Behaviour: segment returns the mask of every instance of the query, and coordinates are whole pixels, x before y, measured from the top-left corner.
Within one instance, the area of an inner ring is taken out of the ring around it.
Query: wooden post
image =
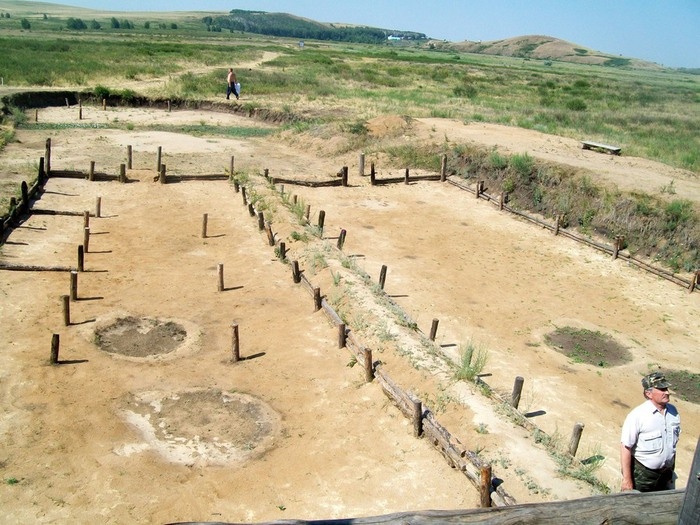
[[[268,220],[265,223],[265,231],[267,235],[268,239],[269,246],[274,246],[275,244],[274,234],[271,228],[271,224]]]
[[[103,98],[102,101],[102,107],[103,111],[106,110],[106,99]]]
[[[360,152],[359,157],[359,176],[362,177],[364,176],[365,164],[365,154]]]
[[[232,355],[232,362],[237,363],[240,359],[240,354],[239,333],[239,329],[238,324],[232,324],[232,341],[231,345]]]
[[[557,215],[556,218],[555,230],[554,231],[555,236],[559,234],[561,219],[560,215]]]
[[[368,348],[364,348],[364,361],[365,379],[367,383],[373,382],[374,377],[374,366],[373,361],[372,350]]]
[[[165,184],[167,183],[166,164],[162,163],[160,167],[159,180],[160,184]]]
[[[132,164],[133,156],[133,152],[132,145],[127,145],[127,169],[132,169],[133,163]]]
[[[524,382],[524,378],[518,375],[515,379],[511,400],[511,405],[517,410],[520,400],[523,386]]]
[[[85,228],[84,227],[83,245],[84,249],[84,253],[88,253],[89,251],[90,232],[90,228],[89,227]]]
[[[89,221],[90,223],[89,215],[89,211],[85,210],[83,214],[84,222],[83,227],[86,228],[90,226]]]
[[[412,403],[412,420],[414,433],[414,437],[420,437],[423,431],[422,424],[422,416],[423,410],[421,401],[416,399],[411,399]]]
[[[345,165],[342,169],[342,185],[343,187],[347,187],[348,185],[348,167],[346,166]]]
[[[573,430],[569,445],[569,453],[571,456],[575,456],[578,448],[582,432],[584,428],[584,424],[580,423],[576,423]]]
[[[83,101],[79,100],[79,117],[78,115],[79,120],[82,120],[83,116],[82,107],[82,102]]]
[[[122,164],[120,164],[119,178],[119,182],[121,183],[125,183],[127,179],[126,178],[126,166],[123,162]]]
[[[59,354],[59,350],[60,342],[59,334],[53,334],[51,343],[50,362],[53,365],[60,363],[58,359]]]
[[[370,176],[370,185],[372,186],[376,185],[376,175],[374,163],[371,163]]]
[[[89,181],[94,181],[95,167],[95,161],[90,161],[90,165],[89,169],[88,178]]]
[[[318,219],[318,223],[319,235],[321,236],[323,235],[323,231],[325,220],[325,211],[320,209]]]
[[[244,185],[243,187],[241,187],[242,200],[244,205],[247,205],[247,202],[246,189]]]
[[[440,178],[441,182],[445,182],[446,181],[447,161],[447,156],[443,155],[441,159],[441,167]]]
[[[278,253],[280,261],[284,261],[286,258],[286,243],[282,241],[279,244],[279,249]]]
[[[686,486],[686,490],[679,516],[678,525],[694,525],[700,523],[700,437],[696,446],[692,465],[689,471],[688,481]]]
[[[304,216],[308,224],[310,217],[310,211],[311,207],[310,205],[306,205],[305,207],[305,211]]]
[[[45,170],[45,159],[44,157],[40,157],[39,163],[38,174],[39,180],[43,182],[48,178],[47,174]]]
[[[240,185],[238,181],[234,179],[233,183],[234,185],[234,191],[237,193],[241,192],[240,191]]]
[[[490,464],[488,465],[483,465],[480,470],[480,506],[483,508],[487,508],[491,507],[491,497],[490,497],[492,482],[492,468]]]
[[[101,217],[101,197],[97,197],[96,200],[95,213],[95,217],[97,217],[97,218]]]
[[[264,230],[265,224],[264,216],[264,212],[263,211],[259,211],[257,212],[258,224],[259,230]]]
[[[700,270],[696,270],[692,276],[689,288],[689,293],[692,293],[696,287],[698,282],[698,279],[700,275]]]
[[[168,100],[167,103],[167,110],[170,114],[172,106],[171,101],[172,100]]]
[[[256,213],[254,207],[252,203],[249,203],[248,206],[248,210],[249,214],[251,217],[255,217]]]
[[[501,192],[499,198],[499,210],[503,210],[504,206],[505,198],[505,193],[503,192]]]
[[[46,139],[45,154],[45,168],[46,178],[50,177],[51,171],[51,138]]]
[[[612,256],[613,260],[617,259],[620,247],[620,238],[621,237],[617,236],[614,241],[613,252]]]
[[[264,168],[264,178],[269,181],[269,170],[268,168]]]
[[[322,305],[321,295],[320,288],[316,286],[313,290],[314,304],[314,311],[317,311],[321,309]]]
[[[475,193],[476,195],[476,199],[479,199],[483,186],[483,181],[477,181],[476,184],[476,189]]]
[[[346,326],[344,323],[340,323],[339,325],[338,323],[338,348],[344,348],[346,345]]]
[[[207,236],[208,214],[204,213],[202,217],[202,221],[201,236],[202,238],[206,238]]]
[[[71,301],[77,301],[78,275],[77,271],[71,271],[70,276],[70,297]]]
[[[435,318],[432,320],[432,324],[429,337],[431,341],[435,341],[439,320]]]
[[[234,173],[234,156],[232,155],[230,159],[230,176],[233,177]]]
[[[217,267],[218,277],[218,291],[220,292],[224,291],[224,265],[220,262]]]
[[[384,289],[386,277],[387,270],[387,266],[386,265],[382,265],[380,272],[379,281],[379,285],[382,290]]]
[[[26,181],[21,181],[21,208],[23,213],[27,213],[29,210],[29,201],[28,186]]]
[[[79,273],[84,271],[84,246],[82,245],[78,245],[78,262],[77,264]]]
[[[343,248],[346,236],[346,231],[345,229],[341,229],[340,234],[338,238],[337,247],[340,250],[344,249]]]
[[[38,109],[35,109],[34,119],[36,123],[37,121],[38,123]]]
[[[160,174],[161,170],[162,150],[162,146],[158,146],[157,150],[156,169],[156,173]]]
[[[65,101],[67,108],[70,108],[70,105],[68,97],[65,97]]]
[[[405,168],[404,184],[408,185],[409,183],[409,168]]]
[[[70,298],[68,295],[64,295],[60,298],[62,298],[62,305],[64,325],[68,327],[71,323],[70,318]]]
[[[301,275],[300,273],[298,261],[294,260],[293,262],[292,260],[292,268],[293,282],[298,284],[301,280]]]

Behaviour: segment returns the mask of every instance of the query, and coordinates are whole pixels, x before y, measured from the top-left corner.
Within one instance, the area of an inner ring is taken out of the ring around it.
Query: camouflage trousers
[[[672,488],[672,484],[674,471],[673,467],[655,470],[647,468],[635,459],[633,467],[634,488],[641,492],[646,492],[668,490]]]

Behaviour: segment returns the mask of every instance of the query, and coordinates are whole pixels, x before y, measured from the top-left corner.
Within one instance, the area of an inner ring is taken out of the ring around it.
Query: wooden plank
[[[678,524],[681,525],[695,525],[700,523],[700,437],[696,446],[694,457],[691,468],[689,472],[689,477],[684,498],[681,509]]]
[[[616,155],[619,155],[621,152],[621,147],[614,146],[596,142],[590,141],[582,141],[582,149],[598,149],[606,151]]]

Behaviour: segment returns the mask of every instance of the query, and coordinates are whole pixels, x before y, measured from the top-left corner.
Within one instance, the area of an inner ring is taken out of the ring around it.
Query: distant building
[[[392,41],[396,41],[401,40],[401,37],[393,35],[390,35],[388,38],[388,40]]]

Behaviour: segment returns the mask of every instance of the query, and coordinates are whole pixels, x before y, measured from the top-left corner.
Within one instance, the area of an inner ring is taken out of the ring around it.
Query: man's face
[[[667,388],[655,388],[655,387],[648,390],[647,393],[648,398],[657,406],[663,407],[669,402],[670,398],[670,394]]]

